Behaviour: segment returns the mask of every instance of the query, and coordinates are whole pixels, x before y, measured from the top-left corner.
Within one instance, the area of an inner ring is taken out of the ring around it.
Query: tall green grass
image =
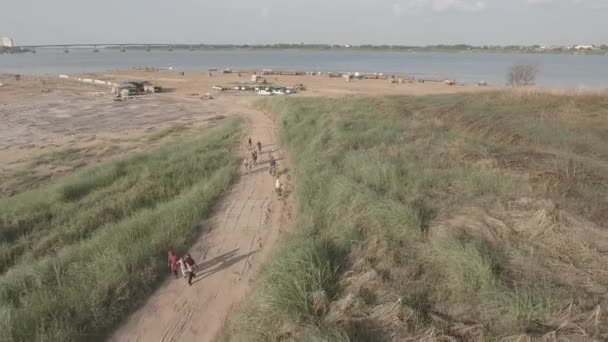
[[[568,300],[588,301],[576,310],[583,310],[600,299],[584,293],[584,284],[566,285],[545,275],[529,273],[513,257],[528,255],[532,242],[494,238],[489,228],[468,227],[465,219],[461,231],[441,230],[437,223],[469,208],[492,210],[518,198],[551,195],[534,185],[536,172],[526,161],[521,142],[509,139],[514,135],[522,137],[531,151],[556,151],[568,157],[572,145],[590,142],[589,149],[594,152],[593,163],[579,164],[580,169],[606,167],[603,147],[598,145],[607,138],[598,134],[581,139],[588,132],[598,132],[603,126],[587,129],[589,122],[574,122],[565,114],[572,102],[551,95],[521,98],[501,93],[484,94],[332,99],[272,99],[259,102],[262,109],[279,114],[283,142],[289,149],[294,165],[299,216],[295,234],[266,269],[254,299],[230,327],[225,339],[239,341],[281,340],[287,335],[300,340],[341,341],[380,341],[408,337],[456,336],[467,339],[455,331],[465,322],[476,322],[486,338],[497,339],[525,332],[559,319]],[[382,278],[364,295],[355,293],[367,306],[362,313],[336,312],[336,305],[356,289],[349,285],[353,278],[370,271]],[[374,317],[374,299],[379,296],[392,303],[401,298],[397,311],[413,312],[412,320],[395,327],[392,316]],[[532,119],[555,109],[561,121],[548,123]],[[319,310],[315,295],[323,292],[334,312]],[[339,256],[313,247],[321,241],[339,252]],[[577,177],[576,187],[590,186],[586,177]],[[607,115],[598,106],[587,109]],[[537,267],[537,259],[525,259]],[[597,205],[591,201],[583,201],[589,207]],[[592,98],[598,105],[604,100]]]
[[[166,271],[166,250],[170,248],[185,251],[201,228],[199,224],[207,217],[219,196],[227,190],[237,175],[238,159],[233,150],[239,141],[240,123],[230,119],[217,127],[207,130],[191,141],[184,141],[97,167],[63,179],[47,187],[0,200],[2,275],[0,279],[0,339],[20,341],[65,341],[97,339],[133,309],[138,302],[151,292]]]

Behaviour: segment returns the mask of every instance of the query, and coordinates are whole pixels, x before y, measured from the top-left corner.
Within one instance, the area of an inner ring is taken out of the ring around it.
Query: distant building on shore
[[[569,50],[593,50],[596,48],[595,45],[571,45],[566,48]]]
[[[10,37],[6,37],[2,36],[1,38],[0,36],[0,47],[6,47],[10,48],[14,47],[13,41]]]

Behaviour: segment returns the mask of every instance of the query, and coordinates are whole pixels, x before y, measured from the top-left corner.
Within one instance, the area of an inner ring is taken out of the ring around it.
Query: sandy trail
[[[273,189],[273,180],[267,171],[267,162],[270,152],[277,160],[282,157],[278,148],[275,124],[272,119],[263,113],[234,103],[235,98],[222,98],[215,100],[225,109],[226,115],[240,115],[246,120],[246,126],[241,153],[248,153],[245,140],[248,135],[252,137],[254,145],[259,138],[264,146],[257,164],[249,174],[244,174],[217,206],[213,215],[203,226],[204,232],[193,245],[190,252],[197,263],[198,272],[193,284],[190,288],[185,279],[169,277],[161,286],[111,337],[110,341],[210,341],[216,338],[233,306],[241,301],[249,291],[252,281],[280,233],[281,226],[288,219],[283,210],[285,203],[278,198]]]

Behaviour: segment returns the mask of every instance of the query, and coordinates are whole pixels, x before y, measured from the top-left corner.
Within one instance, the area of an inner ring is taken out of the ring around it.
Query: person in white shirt
[[[279,196],[281,196],[281,192],[282,192],[280,179],[281,178],[277,177],[275,183],[275,190]]]
[[[187,276],[187,272],[186,267],[187,265],[185,261],[182,257],[180,257],[177,263],[179,265],[180,271],[182,275],[184,278]]]
[[[197,276],[196,275],[193,268],[195,264],[194,260],[193,260],[189,254],[187,254],[184,258],[180,258],[178,262],[182,275],[184,278],[188,278],[188,283],[191,287],[192,283],[192,279]]]

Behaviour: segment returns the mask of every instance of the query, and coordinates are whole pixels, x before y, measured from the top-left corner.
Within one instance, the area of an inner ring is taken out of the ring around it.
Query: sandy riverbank
[[[24,76],[18,81],[8,75],[0,75],[0,82],[4,84],[0,89],[0,117],[4,123],[0,129],[0,164],[5,165],[19,161],[25,156],[40,154],[50,149],[72,144],[82,140],[101,140],[127,136],[136,136],[163,126],[179,123],[184,124],[194,123],[216,115],[217,111],[213,101],[202,102],[199,97],[210,92],[214,97],[235,96],[233,92],[222,93],[212,89],[214,85],[230,85],[238,82],[249,81],[251,75],[225,74],[215,72],[211,78],[206,72],[186,72],[184,76],[177,72],[156,72],[129,70],[104,73],[87,74],[80,76],[111,81],[121,81],[131,79],[149,80],[169,89],[169,93],[139,96],[125,102],[114,102],[107,87],[84,84],[52,77],[38,77]],[[273,76],[265,77],[270,82],[283,85],[303,84],[307,89],[296,96],[344,96],[360,94],[375,95],[418,95],[461,92],[486,91],[494,88],[469,85],[448,86],[442,83],[414,83],[392,84],[387,80],[366,80],[347,82],[342,78],[330,78],[326,76]],[[251,93],[237,93],[246,96],[255,96]]]

